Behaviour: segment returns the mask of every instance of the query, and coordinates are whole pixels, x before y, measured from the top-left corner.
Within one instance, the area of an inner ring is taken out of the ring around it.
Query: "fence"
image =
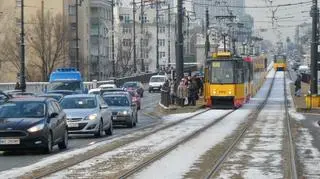
[[[114,79],[115,84],[120,87],[121,86],[126,82],[131,81],[139,81],[143,83],[148,83],[150,79],[152,76],[158,74],[156,73],[146,73],[140,75],[122,78]],[[45,91],[49,84],[49,82],[27,82],[26,85],[26,91],[31,92],[37,93],[41,93]],[[103,84],[110,82],[110,80],[108,81],[100,81],[84,82],[84,84],[85,88],[90,89],[95,88]],[[15,83],[0,83],[0,90],[4,91],[7,90],[13,90],[15,87]]]

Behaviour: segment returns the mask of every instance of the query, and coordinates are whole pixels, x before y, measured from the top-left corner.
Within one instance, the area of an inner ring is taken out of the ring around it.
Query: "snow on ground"
[[[231,110],[212,110],[207,112],[186,121],[178,125],[173,126],[165,130],[160,131],[152,135],[122,147],[98,156],[74,166],[47,177],[50,178],[78,177],[91,178],[107,178],[129,168],[142,161],[146,157],[168,147],[173,144],[195,131],[196,131],[214,121]]]
[[[202,109],[198,110],[194,112],[186,113],[172,114],[162,117],[162,120],[166,123],[175,122],[180,120],[186,118],[190,117],[205,111],[205,109]]]
[[[63,160],[82,154],[84,154],[88,151],[98,148],[102,146],[107,145],[117,140],[121,140],[126,138],[130,138],[135,136],[140,135],[143,133],[149,132],[152,130],[150,129],[149,129],[141,131],[135,132],[122,137],[116,137],[113,139],[97,143],[90,146],[79,149],[64,152],[48,157],[45,158],[38,162],[28,166],[19,168],[14,168],[10,170],[0,172],[0,178],[15,178],[23,175],[34,170],[38,169]],[[204,111],[204,108],[203,110],[199,110],[195,112],[189,113],[178,114],[174,114],[166,116],[163,117],[164,124],[166,124],[178,121],[191,116],[195,115]],[[162,125],[157,126],[160,127],[164,125]]]
[[[313,138],[308,129],[304,128],[300,128],[298,132],[299,134],[296,145],[297,149],[297,153],[300,161],[303,165],[303,176],[307,178],[319,178],[320,174],[320,151],[316,148],[312,146]]]
[[[233,153],[229,157],[224,164],[219,174],[218,178],[229,178],[237,176],[237,178],[284,178],[283,158],[282,154],[283,150],[284,124],[285,111],[284,104],[283,73],[277,72],[275,82],[266,106],[260,113],[256,122],[249,129]]]
[[[141,179],[148,178],[182,178],[191,169],[193,165],[199,161],[201,156],[206,152],[218,144],[222,142],[236,130],[239,126],[239,125],[247,120],[247,116],[256,108],[259,103],[261,103],[266,96],[272,81],[272,78],[275,72],[272,69],[269,76],[263,86],[257,94],[249,103],[244,105],[244,107],[236,111],[220,122],[212,127],[208,129],[197,137],[180,146],[176,149],[163,158],[157,161],[142,171],[134,175],[132,178],[137,178]],[[184,160],[186,156],[188,156],[188,160]]]
[[[223,141],[227,137],[233,133],[238,127],[241,123],[245,121],[247,116],[251,113],[251,109],[239,109],[217,124],[207,130],[197,137],[180,146],[176,149],[171,152],[163,158],[157,161],[147,168],[139,173],[133,176],[133,178],[141,179],[154,178],[183,178],[183,175],[189,171],[193,164],[197,162],[201,156],[203,154],[214,146]]]

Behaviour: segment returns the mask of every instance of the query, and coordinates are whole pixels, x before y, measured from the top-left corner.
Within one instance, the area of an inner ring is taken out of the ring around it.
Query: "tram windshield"
[[[233,65],[232,61],[215,61],[217,62],[212,62],[211,67],[211,83],[216,84],[234,83],[234,74]]]
[[[286,57],[282,55],[276,55],[274,59],[274,62],[277,63],[285,63],[286,61]]]

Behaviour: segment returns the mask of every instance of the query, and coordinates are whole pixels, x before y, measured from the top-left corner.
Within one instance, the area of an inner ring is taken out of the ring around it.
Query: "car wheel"
[[[106,135],[107,135],[111,136],[113,133],[113,124],[111,119],[109,128],[105,131]]]
[[[67,148],[68,146],[68,137],[69,139],[68,135],[68,131],[66,129],[63,137],[63,141],[62,142],[58,144],[59,149],[62,150]]]
[[[93,135],[96,137],[101,137],[103,134],[103,123],[101,120],[99,124],[99,128],[98,131]]]
[[[134,127],[134,119],[132,115],[131,120],[132,121],[128,122],[127,127],[132,128]]]
[[[52,152],[53,148],[53,143],[52,136],[51,132],[49,132],[47,138],[47,145],[44,149],[44,153],[46,154],[50,154]]]

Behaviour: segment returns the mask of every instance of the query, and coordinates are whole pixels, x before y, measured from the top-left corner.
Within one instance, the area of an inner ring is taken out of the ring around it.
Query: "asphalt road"
[[[0,171],[6,170],[19,167],[27,166],[36,162],[42,159],[59,153],[57,146],[55,145],[53,153],[49,155],[45,155],[34,152],[30,152],[12,153],[8,152],[6,153],[0,152]],[[143,127],[157,122],[159,120],[156,118],[148,115],[147,113],[153,111],[157,105],[160,99],[160,93],[151,93],[145,92],[142,101],[142,105],[138,115],[139,122],[136,127],[137,128]],[[89,135],[74,135],[70,137],[69,143],[68,150],[71,150],[80,148],[91,145],[100,141],[111,139],[105,136],[101,138],[95,138]],[[114,129],[114,135],[128,134],[133,130],[131,129],[119,127]]]

